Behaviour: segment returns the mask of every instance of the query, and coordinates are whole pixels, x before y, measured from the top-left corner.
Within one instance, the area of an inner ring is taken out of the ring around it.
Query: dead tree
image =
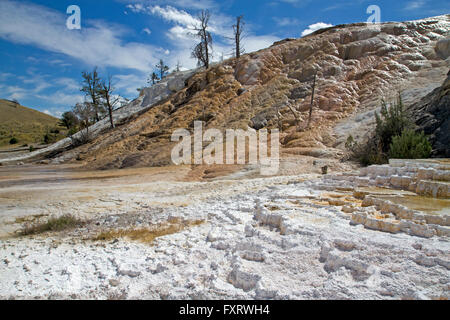
[[[117,96],[115,98],[114,95],[114,89],[112,85],[112,79],[110,75],[107,82],[102,80],[101,85],[100,94],[107,109],[111,126],[111,128],[114,128],[115,126],[113,119],[113,112],[115,107],[121,98]]]
[[[312,90],[311,100],[309,112],[309,116],[308,121],[307,128],[310,128],[310,124],[311,124],[313,108],[314,100],[315,89],[316,81],[317,71],[315,71],[314,76]]]
[[[82,72],[83,82],[82,81],[83,86],[80,91],[85,93],[86,97],[89,97],[91,105],[92,105],[95,119],[97,123],[100,119],[100,95],[99,93],[101,81],[100,77],[98,76],[97,67],[95,67],[92,73],[90,72]]]
[[[175,68],[176,72],[180,72],[181,70],[182,65],[181,64],[179,60],[178,59],[176,66],[176,70]]]
[[[233,27],[234,34],[235,50],[235,56],[238,60],[239,59],[241,55],[245,53],[245,51],[242,46],[242,41],[243,27],[245,24],[243,20],[243,15],[236,17],[236,23]]]
[[[73,137],[72,139],[73,143],[82,144],[87,143],[90,139],[89,127],[91,124],[91,120],[95,115],[95,111],[93,107],[92,103],[86,101],[86,102],[82,103],[78,103],[74,106],[72,111],[77,118],[80,125],[80,129],[79,133],[80,137],[76,142]]]
[[[198,65],[209,69],[210,59],[212,55],[212,36],[208,29],[209,25],[210,14],[208,10],[202,10],[198,17],[199,23],[198,25],[193,26],[193,29],[196,33],[193,35],[201,41],[193,48],[192,57],[197,59]]]

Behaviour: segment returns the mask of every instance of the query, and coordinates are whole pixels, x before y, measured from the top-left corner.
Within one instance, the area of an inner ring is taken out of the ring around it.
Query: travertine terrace
[[[321,176],[316,174],[250,179],[234,174],[207,182],[178,182],[190,169],[170,168],[157,171],[106,172],[92,181],[72,180],[69,176],[45,180],[31,190],[26,177],[0,191],[4,214],[1,218],[4,226],[0,243],[0,297],[7,298],[195,299],[448,299],[450,258],[448,198],[424,198],[413,191],[432,196],[444,196],[448,189],[448,163],[433,162],[399,161],[387,166],[370,167],[359,172]],[[20,228],[23,221],[37,219],[41,213],[56,216],[68,212],[89,222],[85,226],[64,232],[24,237],[12,236],[11,232]]]

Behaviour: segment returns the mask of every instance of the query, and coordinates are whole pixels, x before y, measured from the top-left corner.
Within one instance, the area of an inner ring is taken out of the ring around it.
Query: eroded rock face
[[[436,89],[428,95],[415,104],[412,105],[408,110],[421,131],[422,130],[428,135],[433,146],[433,156],[449,158],[450,156],[450,70],[448,76],[442,86]],[[448,51],[449,49],[450,39],[440,42],[445,44]],[[447,57],[449,53],[447,50]]]
[[[142,107],[148,107],[156,103],[169,96],[173,93],[183,89],[185,86],[185,81],[195,73],[192,71],[188,71],[186,72],[180,72],[170,75],[162,81],[153,85],[153,86],[142,89],[140,95],[143,96]]]
[[[445,39],[438,41],[435,49],[437,54],[443,59],[447,59],[450,55],[450,39]]]

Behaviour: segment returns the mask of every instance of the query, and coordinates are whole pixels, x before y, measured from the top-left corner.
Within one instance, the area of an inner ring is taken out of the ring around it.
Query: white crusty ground
[[[132,223],[139,226],[149,221],[165,221],[171,217],[182,217],[187,220],[205,219],[205,223],[178,233],[156,239],[152,245],[120,239],[107,242],[97,242],[83,238],[84,229],[76,232],[31,238],[12,238],[0,241],[0,298],[75,299],[327,299],[424,299],[449,298],[450,274],[450,245],[447,237],[420,238],[403,233],[393,234],[371,230],[349,224],[351,214],[343,213],[340,207],[326,206],[312,200],[320,198],[325,181],[308,176],[298,177],[281,177],[235,181],[217,181],[205,183],[165,183],[160,192],[110,195],[122,204],[121,210],[110,209],[96,217],[97,224],[106,227],[113,225],[124,214],[123,205],[139,202],[140,208],[135,206],[132,211],[139,218]],[[158,199],[166,204],[170,198],[177,203],[186,199],[187,206],[163,206],[151,209],[145,202],[154,204]]]

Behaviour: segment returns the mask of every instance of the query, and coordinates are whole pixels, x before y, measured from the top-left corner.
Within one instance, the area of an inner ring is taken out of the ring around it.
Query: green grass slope
[[[0,99],[0,147],[10,146],[9,142],[14,136],[19,142],[14,146],[20,146],[26,144],[42,143],[44,135],[55,128],[62,130],[58,125],[59,120],[58,119],[43,113],[20,105],[8,100]]]

